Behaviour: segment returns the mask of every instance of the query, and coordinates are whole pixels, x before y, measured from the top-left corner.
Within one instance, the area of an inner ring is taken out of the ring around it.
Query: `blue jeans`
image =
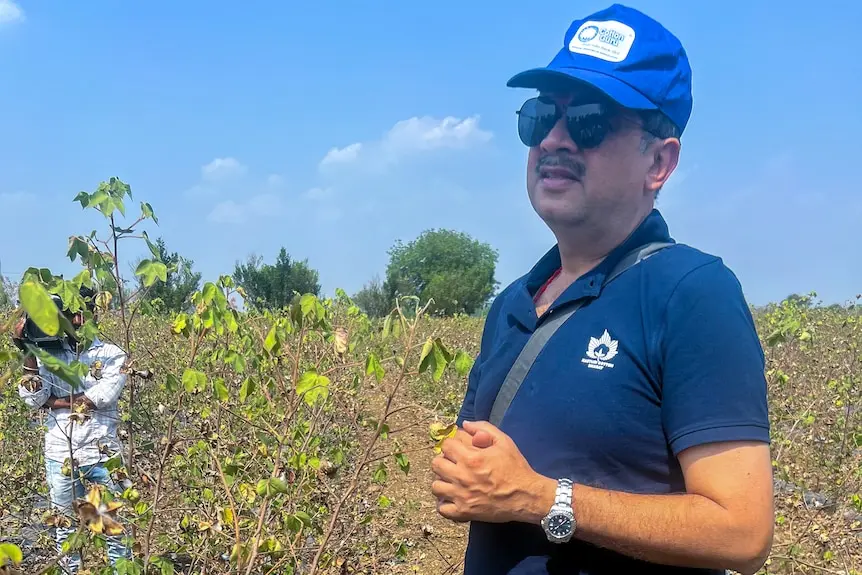
[[[76,517],[72,505],[74,499],[85,497],[86,493],[85,487],[82,483],[81,476],[87,482],[104,485],[113,493],[118,494],[121,490],[112,479],[107,469],[101,464],[81,466],[76,469],[78,476],[73,484],[72,478],[62,474],[62,463],[46,458],[46,475],[50,493],[51,504],[57,512],[70,518],[74,526]],[[105,536],[107,544],[107,552],[110,563],[114,566],[119,558],[130,558],[130,551],[122,542],[124,534],[113,536]],[[63,558],[60,564],[70,573],[77,573],[81,563],[80,556],[77,552]],[[56,545],[58,553],[62,553],[62,544],[75,530],[74,528],[56,527]]]

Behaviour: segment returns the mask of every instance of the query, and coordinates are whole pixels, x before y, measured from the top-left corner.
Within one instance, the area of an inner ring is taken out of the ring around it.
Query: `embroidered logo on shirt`
[[[592,369],[601,370],[605,368],[613,368],[614,364],[609,361],[617,355],[618,351],[618,341],[611,338],[607,328],[599,339],[591,336],[587,349],[585,358],[582,358],[582,362]]]

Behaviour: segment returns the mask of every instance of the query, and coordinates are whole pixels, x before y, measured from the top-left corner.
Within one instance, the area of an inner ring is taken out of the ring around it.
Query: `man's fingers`
[[[447,458],[441,455],[434,458],[431,465],[433,472],[440,478],[451,483],[459,481],[462,475],[457,465]]]
[[[432,482],[431,489],[433,495],[439,499],[449,500],[450,501],[454,498],[457,488],[454,484],[444,481],[438,479]]]
[[[472,439],[472,435],[460,428],[458,428],[455,433],[454,438],[465,445],[471,445]]]
[[[441,446],[441,452],[446,458],[455,463],[462,459],[467,452],[471,440],[469,437],[465,443],[457,437],[449,438],[445,439]]]
[[[444,500],[438,500],[437,507],[438,513],[444,518],[455,522],[462,523],[469,521],[469,519],[460,512],[457,505],[450,501]]]

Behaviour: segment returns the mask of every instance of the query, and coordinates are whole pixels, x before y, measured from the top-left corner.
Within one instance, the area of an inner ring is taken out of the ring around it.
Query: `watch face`
[[[572,531],[572,521],[568,516],[561,514],[558,515],[555,515],[549,518],[548,525],[548,529],[551,534],[556,537],[565,537]]]

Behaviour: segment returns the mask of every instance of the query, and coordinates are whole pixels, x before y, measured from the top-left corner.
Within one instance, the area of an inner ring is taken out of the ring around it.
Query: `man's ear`
[[[651,157],[652,161],[646,176],[645,185],[645,192],[656,194],[665,184],[678,165],[681,146],[679,138],[656,139],[649,147],[646,153]]]

